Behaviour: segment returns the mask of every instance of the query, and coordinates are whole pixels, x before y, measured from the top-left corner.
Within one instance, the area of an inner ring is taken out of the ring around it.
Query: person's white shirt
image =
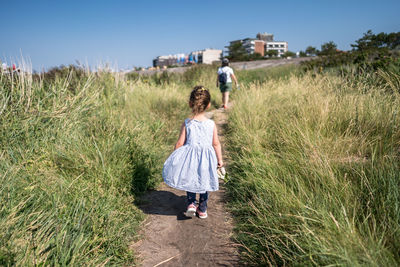
[[[234,74],[233,69],[228,66],[223,66],[225,67],[219,67],[218,71],[218,75],[222,73],[226,73],[227,77],[227,83],[232,83],[231,75]]]

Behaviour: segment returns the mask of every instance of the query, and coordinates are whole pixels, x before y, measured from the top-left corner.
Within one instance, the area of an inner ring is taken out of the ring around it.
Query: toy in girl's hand
[[[221,167],[217,169],[218,178],[224,180],[226,175],[226,171],[224,167]]]

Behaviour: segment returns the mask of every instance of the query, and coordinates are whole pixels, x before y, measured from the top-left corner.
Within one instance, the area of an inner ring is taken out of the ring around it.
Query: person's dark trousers
[[[207,210],[208,192],[205,193],[201,194],[200,195],[199,205],[199,209],[201,212],[205,212]],[[188,205],[193,204],[195,204],[196,200],[196,193],[188,192],[187,193],[187,201]]]

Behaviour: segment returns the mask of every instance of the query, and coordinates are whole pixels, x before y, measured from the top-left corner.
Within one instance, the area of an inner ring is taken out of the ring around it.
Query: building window
[[[283,48],[285,46],[282,44],[279,46]]]

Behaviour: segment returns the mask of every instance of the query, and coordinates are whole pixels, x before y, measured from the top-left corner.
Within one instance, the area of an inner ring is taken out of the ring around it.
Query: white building
[[[259,55],[264,56],[268,51],[275,50],[278,52],[279,57],[288,51],[288,42],[284,41],[273,41],[274,35],[269,33],[258,33],[256,38],[248,38],[232,41],[230,42],[230,46],[227,47],[228,49],[234,45],[240,43],[248,55],[256,53],[261,54]],[[229,51],[228,52],[229,55]]]
[[[176,65],[177,66],[196,63],[201,64],[211,64],[216,61],[220,61],[222,57],[222,50],[214,49],[205,49],[203,50],[195,51],[188,54],[182,54],[184,53],[172,55],[159,56],[153,59],[153,67],[165,67],[172,66]]]
[[[270,42],[267,42],[266,45],[266,52],[273,50],[274,50],[278,51],[278,55],[279,57],[283,55],[284,53],[288,51],[288,43],[284,41],[274,41]]]
[[[228,48],[236,44],[240,43],[244,49],[246,53],[250,55],[256,53],[261,54],[259,55],[264,56],[265,48],[265,42],[262,40],[257,39],[253,38],[244,38],[246,39],[242,39],[233,41],[230,42],[230,46],[226,47],[227,48]],[[229,51],[226,51],[227,54],[229,54]]]
[[[216,61],[220,61],[222,57],[222,50],[216,49],[205,49],[203,50],[195,51],[191,53],[194,56],[196,56],[198,65],[199,64],[211,64]]]
[[[265,46],[265,42],[262,40],[251,38],[247,38],[242,40],[242,45],[245,49],[248,54],[252,54],[257,53],[261,55],[262,56],[264,56]]]

